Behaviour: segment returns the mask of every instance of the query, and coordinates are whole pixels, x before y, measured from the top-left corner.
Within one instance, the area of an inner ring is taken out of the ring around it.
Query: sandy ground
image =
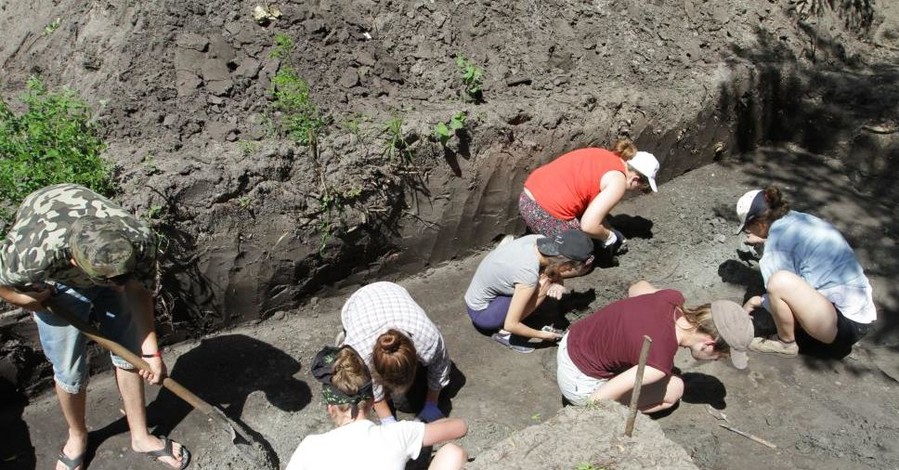
[[[890,469],[899,467],[899,360],[896,308],[897,290],[889,284],[896,252],[891,206],[849,191],[830,189],[849,186],[845,178],[824,162],[802,152],[768,149],[753,157],[753,163],[714,164],[689,173],[662,186],[659,194],[626,200],[616,209],[616,221],[630,236],[630,252],[620,257],[618,264],[570,281],[575,292],[565,301],[545,307],[537,321],[570,322],[623,295],[628,284],[643,277],[660,286],[681,289],[691,304],[725,297],[739,302],[758,286],[754,262],[740,260],[741,238],[732,234],[735,224],[731,207],[742,192],[769,180],[783,184],[795,207],[829,217],[852,241],[872,280],[880,307],[879,327],[842,361],[829,361],[803,356],[795,360],[752,354],[748,371],[735,370],[726,362],[698,363],[682,352],[676,362],[689,386],[681,405],[658,420],[668,437],[684,447],[700,468]],[[172,376],[258,433],[284,465],[302,436],[331,429],[308,367],[313,355],[339,331],[339,307],[356,286],[344,286],[300,309],[198,341],[179,344],[166,352]],[[468,419],[471,433],[461,441],[473,457],[514,432],[555,415],[563,405],[555,381],[555,347],[546,347],[526,356],[501,348],[474,330],[463,310],[462,295],[481,256],[440,264],[419,275],[398,281],[419,301],[443,332],[456,368],[448,392],[451,415]],[[194,453],[194,468],[249,468],[234,451],[229,438],[198,412],[191,410],[167,393],[158,395],[150,388],[150,419],[155,431],[188,444]],[[94,454],[91,469],[162,468],[148,459],[136,457],[130,450],[111,374],[105,373],[91,381],[89,399],[89,423]],[[11,429],[20,458],[0,465],[17,465],[35,459],[37,468],[48,468],[66,433],[53,396],[47,395],[31,402]],[[776,444],[773,450],[720,427],[707,410],[710,405],[725,413],[732,426]]]

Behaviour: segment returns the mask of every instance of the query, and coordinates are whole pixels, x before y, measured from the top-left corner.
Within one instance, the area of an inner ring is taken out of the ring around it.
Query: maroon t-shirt
[[[654,293],[627,298],[610,304],[571,326],[568,335],[568,353],[573,363],[586,375],[601,379],[609,379],[638,364],[644,335],[648,335],[653,341],[646,364],[670,376],[674,363],[674,359],[678,346],[675,331],[675,307],[684,304],[684,296],[677,290],[665,289]]]

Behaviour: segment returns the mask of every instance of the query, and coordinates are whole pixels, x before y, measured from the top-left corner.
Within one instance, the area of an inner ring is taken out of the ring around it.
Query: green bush
[[[109,197],[115,192],[115,184],[112,178],[112,165],[99,156],[106,147],[91,119],[91,108],[73,91],[49,92],[39,79],[32,77],[27,81],[27,90],[21,99],[27,108],[22,115],[16,115],[6,101],[0,100],[0,217],[8,221],[16,207],[29,193],[46,186],[64,182],[81,184]]]
[[[274,108],[282,113],[280,123],[280,128],[300,145],[309,145],[315,143],[319,132],[324,125],[324,121],[320,115],[316,105],[309,100],[309,89],[307,83],[289,66],[283,66],[272,80],[272,93],[274,101]]]

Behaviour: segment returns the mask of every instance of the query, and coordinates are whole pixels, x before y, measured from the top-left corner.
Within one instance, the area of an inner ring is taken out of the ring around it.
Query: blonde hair
[[[371,381],[371,376],[368,369],[363,360],[352,348],[344,347],[338,352],[333,364],[332,369],[331,385],[347,396],[354,396]],[[353,405],[349,404],[340,404],[336,406],[343,411],[349,411]],[[370,400],[363,400],[357,405],[362,409]]]
[[[695,328],[698,333],[707,334],[715,341],[714,349],[719,352],[724,353],[729,353],[730,347],[727,343],[721,336],[714,321],[712,314],[711,305],[707,303],[694,307],[687,307],[681,304],[677,309],[688,322]]]
[[[378,337],[372,353],[373,372],[377,377],[383,386],[394,392],[405,390],[414,380],[418,364],[416,349],[411,340],[403,333],[395,329],[390,329]]]

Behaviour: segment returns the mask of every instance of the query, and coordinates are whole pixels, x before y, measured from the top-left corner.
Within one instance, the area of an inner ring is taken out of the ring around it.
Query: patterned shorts
[[[580,230],[580,224],[578,219],[563,220],[556,218],[550,214],[524,192],[523,190],[519,198],[519,209],[522,217],[526,224],[532,232],[550,237],[555,237],[565,231],[573,229]]]

